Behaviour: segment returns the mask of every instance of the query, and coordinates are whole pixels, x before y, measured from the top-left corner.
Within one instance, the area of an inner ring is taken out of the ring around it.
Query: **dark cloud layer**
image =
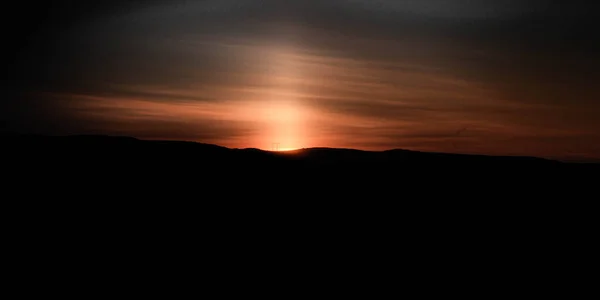
[[[14,7],[13,13],[22,15],[23,25],[3,23],[22,32],[9,34],[6,98],[1,105],[3,126],[17,130],[69,132],[86,131],[128,134],[152,138],[183,138],[244,147],[266,147],[276,139],[290,147],[326,146],[380,149],[401,147],[437,151],[525,154],[558,157],[598,157],[600,104],[597,83],[600,78],[597,39],[593,27],[597,14],[590,2],[576,1],[359,0],[299,1],[249,0],[210,0],[202,1],[108,1],[88,5],[73,1],[58,1],[40,6]],[[464,127],[470,128],[459,136],[451,134]]]

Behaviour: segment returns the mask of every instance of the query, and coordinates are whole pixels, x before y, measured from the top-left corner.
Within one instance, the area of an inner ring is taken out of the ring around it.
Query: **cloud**
[[[68,134],[97,134],[124,135],[154,139],[178,139],[226,144],[241,137],[250,136],[256,130],[256,125],[248,120],[244,120],[231,113],[232,108],[222,104],[186,100],[170,101],[157,101],[153,99],[148,100],[143,98],[126,98],[69,94],[47,94],[40,98],[46,100],[52,99],[55,108],[61,110],[61,115],[46,115],[44,119],[49,132],[37,131],[41,133]]]
[[[150,4],[134,1],[97,11],[92,18],[81,19],[66,30],[47,30],[29,39],[27,49],[14,60],[15,84],[10,88],[34,93],[27,97],[17,97],[2,104],[2,116],[10,127],[33,128],[60,132],[91,131],[212,141],[245,147],[265,147],[277,139],[298,146],[333,146],[371,148],[458,149],[463,151],[518,152],[520,147],[546,154],[552,138],[576,148],[560,150],[590,154],[595,147],[594,132],[600,131],[598,91],[594,86],[600,77],[591,28],[593,10],[584,10],[575,2],[558,7],[547,1],[443,1],[439,0],[369,1],[350,0],[324,1],[154,1]]]

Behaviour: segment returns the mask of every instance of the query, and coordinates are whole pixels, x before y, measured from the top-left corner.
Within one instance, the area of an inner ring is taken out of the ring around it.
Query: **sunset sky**
[[[168,1],[106,1],[102,4],[78,4],[74,1],[60,1],[32,12],[33,7],[14,7],[14,14],[22,16],[20,25],[2,20],[3,30],[24,28],[28,34],[10,34],[14,45],[9,61],[8,92],[0,105],[0,129],[27,133],[125,135],[148,139],[191,140],[230,147],[271,149],[274,142],[282,149],[310,147],[337,147],[376,150],[399,148],[428,151],[539,156],[563,159],[600,159],[600,64],[597,32],[592,29],[598,14],[596,9],[582,5],[584,1],[464,0],[217,0],[195,1],[172,0]]]

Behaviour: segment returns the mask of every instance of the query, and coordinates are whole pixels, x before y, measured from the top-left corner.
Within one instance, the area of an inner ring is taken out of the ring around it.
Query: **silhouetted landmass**
[[[145,241],[150,248],[186,250],[185,245],[205,241],[215,244],[226,243],[230,252],[254,244],[280,243],[281,239],[295,240],[301,238],[313,245],[335,244],[338,239],[353,241],[359,237],[363,247],[401,242],[426,245],[432,254],[445,247],[459,244],[498,249],[504,244],[519,249],[543,240],[583,238],[592,217],[599,167],[593,164],[573,164],[531,157],[499,157],[430,153],[402,150],[374,152],[345,149],[310,148],[286,153],[277,153],[255,149],[233,149],[201,143],[165,141],[148,141],[127,137],[85,136],[54,137],[13,135],[2,137],[2,198],[5,215],[13,219],[8,230],[25,243],[35,243],[27,248],[31,256],[57,243],[102,250],[103,244],[118,249]],[[159,238],[161,245],[150,245]]]
[[[145,189],[181,184],[188,188],[195,186],[199,191],[219,185],[230,185],[232,190],[241,187],[264,190],[265,196],[277,193],[284,199],[300,191],[313,191],[317,197],[319,189],[336,190],[339,194],[364,187],[372,196],[383,190],[397,193],[401,190],[412,189],[417,185],[429,188],[447,186],[452,190],[458,188],[468,190],[479,189],[477,185],[511,188],[518,185],[529,187],[557,182],[564,185],[578,179],[580,185],[593,177],[598,170],[598,164],[569,163],[533,157],[508,157],[419,152],[399,149],[379,152],[350,149],[311,148],[285,152],[275,152],[256,149],[232,149],[215,145],[191,142],[142,140],[130,137],[98,136],[55,136],[14,135],[2,137],[5,165],[11,166],[11,172],[24,176],[23,180],[38,179],[42,182],[51,182],[64,177],[63,185],[71,185],[75,182],[86,181],[86,184],[106,185],[115,181]],[[294,191],[279,191],[282,187],[293,188]],[[224,189],[223,195],[230,191]],[[408,181],[412,186],[405,186]]]
[[[326,214],[346,212],[346,216],[369,219],[380,218],[364,212],[375,209],[378,214],[405,214],[420,206],[420,211],[446,218],[470,212],[481,218],[506,214],[538,214],[544,211],[562,210],[566,207],[594,203],[599,164],[576,164],[531,157],[504,157],[423,152],[404,150],[393,150],[377,152],[346,149],[312,148],[286,152],[274,152],[255,149],[232,149],[215,145],[191,142],[142,140],[128,137],[88,136],[54,136],[13,135],[2,137],[3,199],[13,199],[5,203],[33,205],[45,217],[53,215],[45,211],[84,211],[88,214],[146,211],[146,217],[157,214],[162,218],[171,219],[161,211],[174,211],[178,214],[204,214],[220,206],[222,213],[236,211],[242,219],[269,212],[270,217],[286,218],[286,214]]]

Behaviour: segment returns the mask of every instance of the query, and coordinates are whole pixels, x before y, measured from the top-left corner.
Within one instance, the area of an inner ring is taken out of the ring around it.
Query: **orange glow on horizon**
[[[307,134],[310,129],[305,123],[306,112],[302,110],[300,106],[292,102],[285,102],[283,103],[272,103],[261,107],[261,113],[259,116],[263,128],[264,134],[261,138],[260,144],[265,145],[270,145],[277,144],[277,149],[281,150],[288,149],[296,149],[302,147],[307,141]]]
[[[126,85],[111,86],[116,93],[64,94],[51,94],[70,119],[86,124],[79,131],[115,135],[125,135],[145,139],[182,140],[213,144],[230,148],[255,148],[269,151],[288,152],[304,148],[323,147],[368,150],[387,150],[397,148],[422,151],[469,153],[474,154],[556,156],[560,155],[597,156],[599,144],[581,142],[597,140],[598,134],[580,121],[561,125],[555,121],[587,113],[543,104],[514,102],[483,84],[431,67],[427,63],[389,62],[349,59],[282,47],[266,47],[250,45],[238,54],[245,59],[266,58],[256,70],[227,74],[220,79],[225,82],[184,86]]]
[[[277,152],[291,152],[296,151],[301,149],[303,148],[276,148],[278,149],[274,149],[270,151]]]
[[[271,70],[264,79],[269,88],[265,92],[268,98],[247,104],[258,108],[256,118],[260,124],[262,134],[260,144],[267,149],[266,146],[276,144],[276,150],[281,151],[302,148],[308,141],[308,137],[311,129],[307,121],[309,113],[295,97],[294,93],[299,94],[303,92],[298,85],[299,79],[306,75],[297,61],[291,58],[296,56],[293,50],[280,46],[275,46],[266,52],[270,58],[267,62]]]

